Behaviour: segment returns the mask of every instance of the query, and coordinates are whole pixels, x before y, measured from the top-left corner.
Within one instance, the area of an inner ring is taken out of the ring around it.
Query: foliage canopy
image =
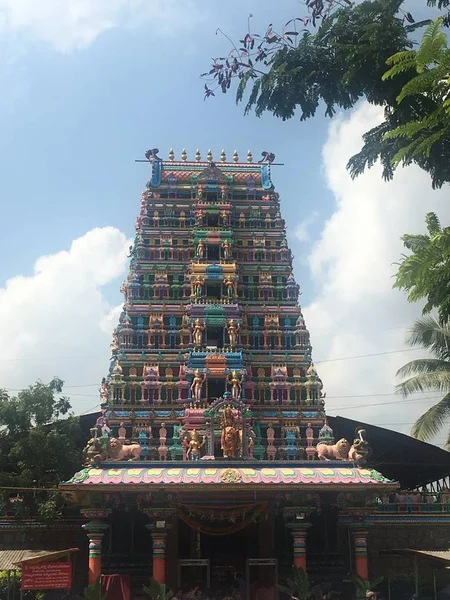
[[[264,36],[249,32],[232,49],[228,56],[214,59],[211,69],[206,73],[205,97],[214,96],[216,88],[227,94],[234,79],[238,80],[236,99],[240,102],[246,99],[245,112],[254,111],[259,117],[266,111],[285,121],[299,114],[301,120],[312,118],[323,105],[326,115],[332,117],[340,109],[350,109],[361,99],[384,108],[383,123],[365,133],[361,151],[350,159],[347,166],[354,178],[379,160],[382,165],[384,179],[391,180],[397,165],[415,163],[430,174],[434,188],[450,180],[450,133],[444,122],[445,111],[441,106],[445,87],[439,79],[447,64],[444,43],[445,35],[439,31],[444,19],[427,30],[419,51],[413,51],[412,31],[431,23],[427,20],[415,23],[412,15],[402,9],[402,0],[365,0],[358,4],[348,2],[343,6],[331,1],[328,11],[317,12],[316,1],[313,8],[314,22],[320,17],[320,24],[313,34],[308,30],[309,18],[299,18],[289,21],[282,32],[277,34],[270,25]],[[446,8],[448,0],[439,0],[439,8]],[[430,41],[431,30],[439,44]],[[385,77],[388,60],[391,67]],[[404,68],[399,69],[397,61],[401,61]],[[417,70],[422,64],[423,72]]]
[[[442,399],[421,415],[414,425],[411,434],[415,437],[424,441],[430,441],[450,420],[450,324],[442,324],[429,315],[416,322],[412,328],[406,341],[408,345],[425,349],[430,353],[431,357],[411,361],[405,365],[396,373],[398,377],[407,378],[396,387],[397,391],[406,397],[410,394],[418,392],[433,391],[442,394]],[[450,450],[450,434],[448,435],[446,447]]]
[[[431,212],[426,217],[427,234],[405,234],[402,238],[405,248],[411,252],[402,256],[399,266],[394,287],[406,292],[409,301],[413,302],[425,299],[425,305],[423,309],[423,315],[436,310],[440,322],[446,324],[450,318],[450,227],[442,228],[436,214]]]
[[[19,392],[16,396],[11,396],[4,390],[0,395],[0,488],[47,488],[54,489],[60,481],[70,478],[79,467],[82,438],[78,420],[70,414],[71,407],[69,399],[62,395],[63,381],[56,377],[46,384],[40,381]],[[44,492],[38,492],[31,495],[24,494],[26,500],[19,505],[22,511],[35,513],[44,521],[52,520],[56,515],[60,501],[58,496]],[[7,502],[13,491],[6,491],[2,502]]]

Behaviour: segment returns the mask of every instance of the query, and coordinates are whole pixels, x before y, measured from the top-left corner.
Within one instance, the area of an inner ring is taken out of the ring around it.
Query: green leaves
[[[396,391],[406,397],[412,393],[428,391],[435,391],[443,393],[445,397],[429,409],[417,420],[412,429],[411,435],[425,441],[432,439],[450,418],[450,325],[441,323],[431,316],[417,320],[410,332],[406,341],[408,345],[420,347],[429,351],[433,356],[429,358],[419,359],[411,361],[402,367],[397,373],[397,377],[409,377],[404,381],[396,386]],[[439,225],[435,218],[429,216],[429,230],[435,231]]]
[[[438,319],[440,323],[446,324],[450,317],[450,228],[441,228],[437,216],[433,213],[429,213],[426,218],[428,235],[405,235],[401,238],[405,246],[411,253],[401,257],[394,287],[406,292],[409,301],[413,302],[425,299],[424,314],[428,313],[435,308],[438,312]]]
[[[77,418],[71,416],[61,420],[59,416],[65,416],[72,410],[68,397],[58,395],[62,393],[63,383],[58,377],[46,384],[40,381],[11,397],[6,394],[0,395],[0,486],[19,487],[55,488],[59,482],[70,478],[80,465],[80,457],[83,442]],[[44,497],[26,498],[27,509],[46,522],[55,518],[61,506],[52,504],[56,500],[44,493]]]
[[[292,577],[286,579],[285,585],[278,585],[277,587],[284,593],[292,597],[298,598],[298,600],[307,600],[310,593],[310,585],[307,573],[301,568],[293,567],[292,572]]]
[[[415,113],[411,114],[409,119],[386,132],[383,140],[401,140],[400,147],[391,159],[394,168],[400,164],[409,164],[412,160],[421,164],[421,159],[430,160],[434,147],[439,146],[439,150],[446,149],[440,159],[448,164],[450,156],[448,145],[450,134],[450,113],[448,100],[450,96],[450,51],[447,46],[447,37],[441,30],[443,19],[439,18],[427,26],[418,50],[412,50],[396,53],[386,61],[390,68],[383,74],[383,80],[395,78],[402,74],[412,71],[416,73],[403,86],[395,101],[399,106],[407,99],[412,99],[413,104],[416,98],[425,100],[428,110],[422,115]]]

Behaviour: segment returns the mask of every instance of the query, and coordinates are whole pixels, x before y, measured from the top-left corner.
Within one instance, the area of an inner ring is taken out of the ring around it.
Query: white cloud
[[[72,395],[74,408],[81,412],[89,409],[98,403],[97,385],[107,372],[111,331],[117,321],[116,310],[109,305],[102,293],[102,287],[118,279],[126,272],[128,241],[123,233],[113,227],[95,228],[72,242],[70,250],[39,258],[34,265],[34,274],[28,277],[17,276],[7,281],[5,288],[0,288],[0,388],[22,389],[39,378],[46,382],[56,375],[63,379],[69,387],[65,393]],[[114,312],[114,323],[108,327],[108,315]],[[95,387],[83,387],[95,383]]]
[[[323,166],[328,185],[335,197],[335,211],[324,225],[320,239],[313,247],[308,260],[318,294],[312,303],[304,309],[314,348],[313,356],[319,361],[403,349],[405,330],[420,313],[421,307],[407,302],[404,294],[392,288],[395,265],[404,249],[400,240],[401,234],[425,231],[424,215],[431,210],[436,211],[444,224],[450,222],[450,205],[448,201],[448,188],[437,191],[432,190],[429,176],[417,167],[397,170],[394,181],[387,183],[382,180],[379,165],[352,181],[345,167],[348,158],[361,148],[361,134],[381,121],[381,110],[364,103],[348,116],[336,119],[330,126],[328,139],[323,149]],[[422,353],[416,351],[343,361],[327,362],[317,365],[327,393],[327,409],[330,413],[385,424],[402,423],[392,427],[409,433],[411,423],[434,401],[406,402],[399,397],[384,395],[393,393],[396,368]],[[387,406],[369,407],[364,405],[391,402]],[[357,395],[366,397],[350,398]]]
[[[33,38],[50,44],[60,51],[65,52],[88,46],[104,31],[120,26],[133,26],[146,21],[151,23],[151,35],[176,34],[197,22],[205,12],[192,0],[0,0],[0,31],[23,30]]]
[[[310,231],[312,226],[316,223],[319,217],[319,213],[316,211],[312,211],[308,216],[295,227],[294,236],[301,242],[309,242],[311,239],[311,235]]]

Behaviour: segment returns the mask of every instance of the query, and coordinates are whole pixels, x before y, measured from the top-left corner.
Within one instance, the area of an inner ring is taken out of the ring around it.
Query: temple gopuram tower
[[[240,419],[241,443],[233,454],[260,459],[293,459],[314,457],[309,450],[323,425],[325,416],[321,381],[311,361],[310,340],[298,302],[299,287],[294,278],[291,252],[287,244],[285,223],[280,214],[280,200],[271,181],[272,154],[266,153],[263,161],[255,164],[249,151],[246,162],[240,162],[236,151],[230,162],[223,151],[217,164],[210,151],[203,161],[198,151],[192,163],[183,152],[178,162],[171,151],[168,161],[161,161],[154,151],[150,156],[152,175],[142,196],[128,278],[123,284],[124,306],[114,337],[110,370],[103,390],[108,424],[118,436],[141,444],[141,458],[168,460],[183,458],[183,446],[193,430],[205,441],[203,453],[210,458],[223,456],[219,435],[220,421],[213,417],[230,404],[235,419]],[[166,430],[165,436],[158,435],[161,428]],[[261,443],[269,438],[271,445]]]
[[[155,148],[145,153],[152,175],[141,198],[134,242],[130,250],[130,270],[121,290],[125,301],[112,341],[109,372],[101,384],[101,412],[85,449],[83,469],[59,487],[69,502],[77,505],[88,522],[83,525],[89,539],[89,582],[93,583],[102,574],[136,589],[150,573],[158,583],[176,589],[200,581],[208,588],[221,587],[226,579],[246,579],[246,598],[256,586],[271,587],[275,600],[278,577],[299,566],[313,577],[327,572],[339,582],[351,570],[368,579],[367,530],[361,524],[361,510],[378,497],[397,486],[374,469],[362,469],[371,453],[363,429],[351,431],[353,444],[344,438],[336,442],[326,418],[321,380],[312,361],[310,339],[298,301],[300,291],[293,274],[293,258],[286,239],[286,229],[270,174],[275,155],[264,151],[262,160],[254,164],[251,151],[242,163],[235,151],[230,161],[223,151],[216,163],[210,151],[203,161],[198,150],[191,162],[184,150],[177,161],[172,150],[167,161],[160,159]]]

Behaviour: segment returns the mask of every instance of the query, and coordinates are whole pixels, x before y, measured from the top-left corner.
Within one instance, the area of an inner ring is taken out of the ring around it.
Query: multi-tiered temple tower
[[[255,164],[249,151],[246,162],[240,162],[236,151],[229,162],[223,152],[216,164],[210,151],[203,162],[198,151],[193,162],[183,152],[178,162],[171,151],[168,161],[161,161],[154,149],[146,154],[151,166],[151,179],[142,195],[128,277],[123,284],[124,306],[113,339],[109,373],[101,386],[102,414],[84,451],[85,468],[60,487],[69,501],[80,506],[88,521],[84,526],[89,538],[89,579],[92,583],[102,572],[133,579],[133,585],[150,572],[163,585],[168,574],[170,586],[200,580],[215,587],[231,574],[246,573],[246,598],[255,585],[271,586],[274,600],[279,569],[286,571],[293,565],[321,573],[338,568],[338,579],[348,567],[348,538],[354,536],[355,570],[367,579],[367,532],[360,527],[360,509],[366,505],[368,491],[374,497],[396,486],[373,470],[359,469],[369,450],[362,431],[352,446],[344,439],[333,445],[333,433],[326,421],[321,382],[311,359],[311,344],[298,301],[299,287],[295,281],[279,199],[271,180],[272,153],[265,153],[262,161]]]
[[[205,442],[201,454],[209,458],[222,456],[220,426],[225,406],[230,406],[241,433],[241,443],[232,455],[259,459],[314,458],[313,445],[325,420],[322,384],[312,363],[310,340],[298,302],[299,288],[293,276],[292,254],[287,243],[285,222],[280,215],[280,201],[271,181],[271,154],[255,165],[250,151],[244,164],[235,152],[230,162],[222,151],[219,163],[214,163],[211,151],[203,162],[198,151],[192,163],[183,152],[181,161],[175,161],[172,152],[168,162],[151,155],[152,176],[142,196],[128,278],[123,284],[124,306],[114,337],[110,372],[103,389],[108,424],[119,438],[138,442],[142,448],[141,458],[180,459],[194,429]]]

